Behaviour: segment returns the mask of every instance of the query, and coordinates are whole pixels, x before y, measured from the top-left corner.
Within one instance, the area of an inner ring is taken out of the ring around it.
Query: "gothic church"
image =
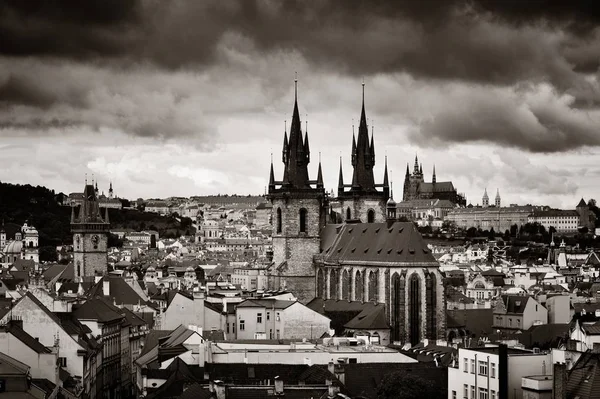
[[[340,178],[337,201],[341,203],[345,218],[343,224],[335,224],[327,215],[329,199],[324,189],[320,162],[316,180],[309,179],[307,166],[310,161],[308,134],[302,134],[298,109],[296,81],[294,111],[289,135],[284,131],[282,159],[284,170],[283,180],[275,180],[273,168],[271,163],[268,198],[273,205],[273,260],[269,273],[269,284],[272,289],[284,288],[296,295],[301,302],[306,303],[317,296],[326,299],[385,303],[386,317],[394,341],[415,344],[425,339],[443,339],[445,334],[445,306],[444,291],[439,265],[412,223],[396,221],[396,204],[389,186],[386,166],[382,184],[375,184],[373,173],[375,154],[373,135],[369,139],[364,104],[364,89],[358,140],[353,135],[352,152],[353,179],[350,185],[344,185],[340,166]]]

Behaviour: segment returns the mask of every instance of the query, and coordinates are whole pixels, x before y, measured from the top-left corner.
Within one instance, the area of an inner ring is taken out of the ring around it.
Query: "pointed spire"
[[[409,168],[409,164],[407,163],[406,171],[406,175],[404,176],[409,177],[410,175]]]
[[[324,187],[323,180],[321,163],[320,158],[320,152],[319,155],[319,163],[318,167],[317,184],[317,188],[322,188]]]
[[[287,132],[284,133],[284,148],[283,155],[285,167],[283,181],[284,185],[296,188],[309,188],[308,167],[308,163],[310,162],[308,148],[308,141],[304,139],[301,129],[301,124],[298,107],[297,96],[297,76],[295,82],[295,98],[293,116],[288,139]]]
[[[344,189],[343,177],[342,164],[342,158],[340,155],[339,179],[338,182],[338,195],[340,195],[343,193]]]
[[[419,173],[422,175],[423,175],[423,171],[422,164],[421,162],[420,167]]]
[[[436,177],[435,164],[433,166],[433,170],[432,183],[434,183],[435,185],[436,181]]]
[[[306,120],[305,123],[306,128],[305,129],[304,151],[305,156],[307,160],[307,162],[310,162],[310,151],[308,135],[308,120]]]
[[[384,187],[385,188],[389,186],[388,173],[387,156],[386,154],[385,158],[384,175],[383,185]]]
[[[269,187],[269,191],[270,191],[275,188],[274,167],[273,169],[273,155],[271,152],[271,163],[270,168]]]
[[[372,122],[372,126],[371,141],[370,146],[371,162],[371,166],[374,166],[375,164],[375,158],[374,139],[374,129],[373,120]]]
[[[413,173],[416,174],[420,173],[419,172],[419,167],[418,158],[416,154],[415,156],[415,160]]]
[[[357,154],[356,139],[354,131],[354,123],[352,126],[353,139],[352,142],[352,155],[351,153],[352,158],[352,162],[351,162],[353,166],[356,166],[356,156]]]

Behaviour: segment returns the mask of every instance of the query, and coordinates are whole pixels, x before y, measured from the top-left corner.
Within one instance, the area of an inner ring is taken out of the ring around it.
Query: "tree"
[[[517,224],[512,224],[510,228],[510,234],[512,237],[516,237],[519,230],[519,228]]]
[[[596,200],[592,198],[592,199],[589,200],[587,206],[588,204],[588,207],[592,208],[597,206]]]
[[[39,255],[40,261],[47,262],[57,262],[58,260],[58,256],[56,251],[56,247],[50,246],[44,246],[39,249]]]
[[[433,399],[441,399],[446,397],[444,388],[438,386],[430,380],[403,370],[387,374],[383,378],[377,389],[377,399],[418,399],[422,398]]]
[[[473,227],[471,227],[467,230],[466,235],[468,237],[473,237],[477,235],[477,228]]]

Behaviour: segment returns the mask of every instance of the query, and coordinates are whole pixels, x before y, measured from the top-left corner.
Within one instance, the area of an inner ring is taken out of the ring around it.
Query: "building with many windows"
[[[538,353],[520,349],[508,348],[504,345],[478,348],[459,348],[457,359],[448,369],[448,399],[483,399],[522,398],[522,377],[533,375],[544,375],[552,372],[552,357],[550,353]]]
[[[446,216],[445,220],[453,222],[459,228],[468,229],[472,227],[484,230],[489,230],[492,228],[497,232],[503,232],[510,230],[511,226],[516,224],[518,226],[524,225],[529,222],[529,217],[535,211],[535,206],[520,206],[512,205],[508,207],[477,207],[457,208],[450,211]]]

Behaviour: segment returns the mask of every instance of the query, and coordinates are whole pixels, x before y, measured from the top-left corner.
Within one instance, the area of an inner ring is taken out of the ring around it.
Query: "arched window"
[[[421,311],[420,294],[421,287],[420,286],[420,279],[415,272],[410,279],[409,290],[409,303],[410,341],[411,344],[415,345],[419,342],[421,338],[420,333],[420,315]]]
[[[29,248],[33,248],[33,241],[29,241]]]
[[[304,209],[300,209],[299,214],[299,230],[301,233],[305,233],[306,231],[306,219],[307,213],[306,209],[302,208]]]
[[[368,212],[368,223],[374,223],[375,219],[375,211],[372,209],[371,208]]]
[[[281,233],[282,231],[282,215],[281,208],[277,208],[277,233]]]
[[[349,206],[346,211],[346,220],[352,219],[351,218],[351,212]]]

